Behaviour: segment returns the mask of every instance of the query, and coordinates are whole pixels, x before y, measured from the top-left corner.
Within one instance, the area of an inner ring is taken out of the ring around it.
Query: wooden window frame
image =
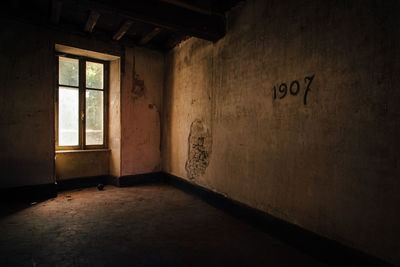
[[[55,101],[55,135],[56,139],[55,142],[56,150],[75,150],[104,149],[108,147],[108,110],[109,104],[108,100],[109,88],[109,63],[110,62],[92,58],[62,53],[57,53],[56,58],[57,66],[56,70]],[[59,146],[59,137],[58,133],[59,129],[58,119],[59,101],[59,86],[64,87],[75,88],[79,89],[79,144],[76,146]],[[103,145],[86,145],[86,89],[93,90],[103,91]],[[65,57],[79,60],[79,69],[78,73],[79,77],[79,82],[78,86],[68,86],[59,84],[59,57]],[[103,89],[90,88],[86,88],[86,62],[93,62],[103,64]]]

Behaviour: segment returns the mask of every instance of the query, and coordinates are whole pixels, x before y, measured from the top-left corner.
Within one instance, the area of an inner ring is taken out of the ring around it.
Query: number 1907
[[[285,83],[284,82],[279,85],[279,87],[275,86],[273,88],[273,100],[278,99],[276,98],[282,99],[286,96],[288,95],[288,91],[291,95],[295,96],[298,95],[301,89],[300,83],[296,80],[295,80],[291,82],[289,86]],[[311,84],[314,78],[315,74],[314,75],[307,77],[304,78],[305,87],[303,101],[305,106],[307,103],[307,96],[310,89]]]

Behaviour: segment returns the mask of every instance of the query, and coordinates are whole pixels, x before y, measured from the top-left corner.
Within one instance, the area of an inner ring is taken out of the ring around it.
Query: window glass
[[[86,64],[86,87],[89,88],[99,89],[103,89],[103,64],[92,62],[87,61]]]
[[[63,57],[59,57],[59,84],[62,85],[75,86],[79,86],[79,61],[80,60],[71,58]]]
[[[104,128],[103,125],[103,91],[95,90],[91,90],[87,89],[86,92],[86,145],[102,145],[103,143]]]
[[[66,147],[66,149],[84,149],[92,146],[103,147],[105,134],[104,115],[105,93],[106,86],[104,83],[105,64],[92,61],[83,57],[75,58],[68,56],[59,56],[58,103],[58,142],[57,140],[58,147]]]
[[[59,87],[59,108],[58,112],[59,134],[59,146],[75,146],[79,145],[79,89],[63,87]]]

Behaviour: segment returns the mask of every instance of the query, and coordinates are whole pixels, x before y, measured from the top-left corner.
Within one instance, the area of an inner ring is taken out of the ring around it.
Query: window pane
[[[86,90],[86,145],[102,145],[103,143],[103,91],[90,90]]]
[[[59,146],[72,146],[79,145],[79,90],[72,88],[59,87],[59,110],[58,114],[59,132]]]
[[[79,82],[79,63],[78,59],[69,58],[63,57],[59,57],[59,84],[61,85],[78,86]]]
[[[88,88],[103,89],[103,64],[91,62],[86,62],[86,87]]]

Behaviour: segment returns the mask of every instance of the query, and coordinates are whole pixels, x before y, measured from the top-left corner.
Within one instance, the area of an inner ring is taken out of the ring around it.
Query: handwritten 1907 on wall
[[[288,95],[288,88],[287,84],[283,82],[278,86],[280,87],[274,86],[273,89],[273,100],[278,99],[276,98],[282,99]],[[304,79],[305,87],[303,101],[305,106],[307,103],[307,97],[310,90],[310,87],[315,75],[314,73],[312,76],[306,77]],[[294,96],[298,95],[301,90],[301,88],[300,83],[296,80],[295,80],[290,83],[289,90],[290,94]]]

